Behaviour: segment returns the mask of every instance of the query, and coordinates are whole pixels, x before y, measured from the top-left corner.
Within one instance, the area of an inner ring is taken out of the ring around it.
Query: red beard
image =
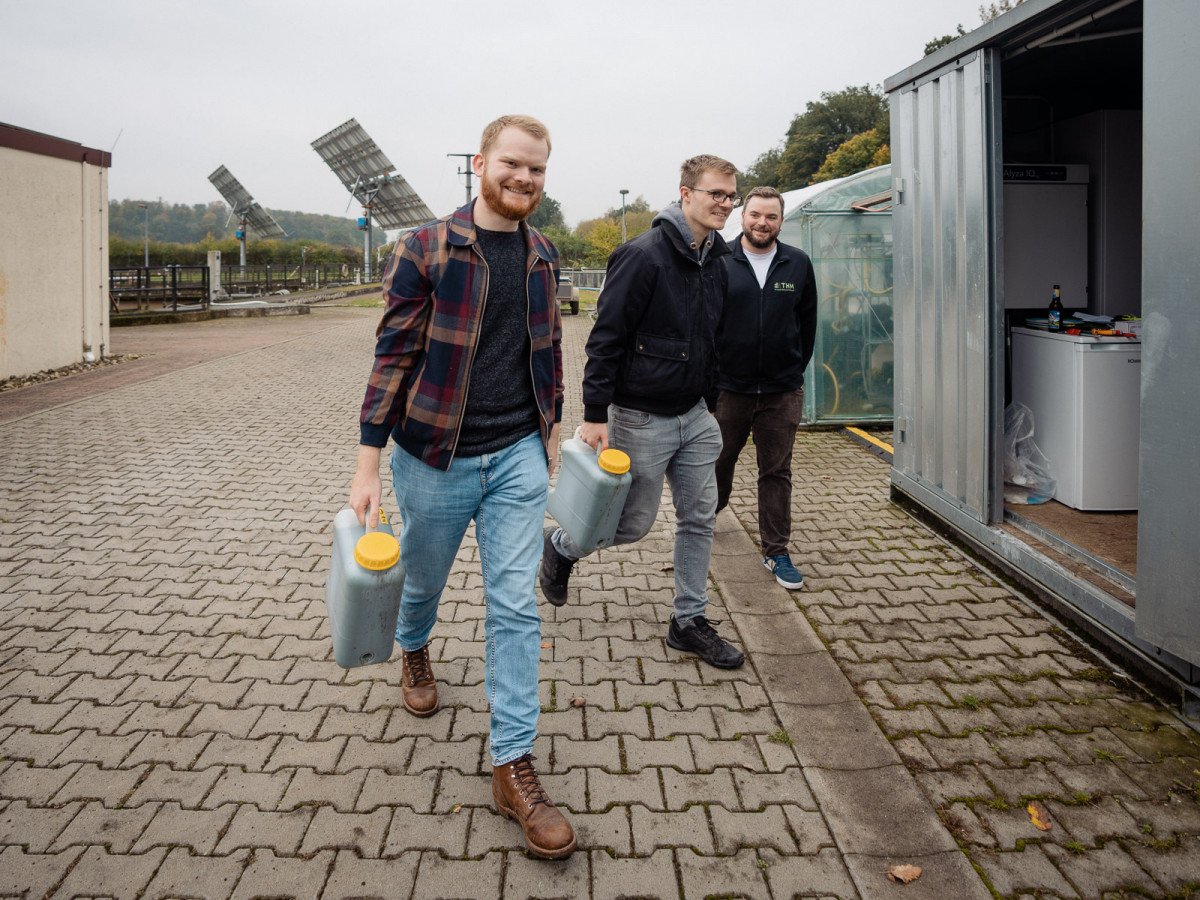
[[[510,194],[506,195],[502,189],[502,185],[490,179],[486,173],[480,178],[481,186],[481,194],[489,208],[506,219],[519,222],[528,218],[536,209],[540,203],[541,193],[527,195],[528,199],[522,201],[515,198]]]

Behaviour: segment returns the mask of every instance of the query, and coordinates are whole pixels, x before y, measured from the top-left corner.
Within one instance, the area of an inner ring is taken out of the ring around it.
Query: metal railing
[[[223,264],[221,271],[221,288],[231,296],[245,295],[250,296],[277,293],[284,290],[291,292],[337,286],[353,282],[359,271],[357,267],[343,265],[285,264],[250,265],[244,266]]]
[[[603,284],[607,269],[601,268],[561,268],[562,277],[569,279],[574,286],[586,289],[599,289]]]
[[[207,266],[166,266],[162,267],[135,267],[109,268],[109,288],[110,310],[113,315],[133,314],[150,311],[179,311],[181,304],[185,308],[208,308],[210,292],[210,274]]]

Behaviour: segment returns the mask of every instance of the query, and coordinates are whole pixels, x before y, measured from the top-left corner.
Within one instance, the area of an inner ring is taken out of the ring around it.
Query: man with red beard
[[[782,586],[793,591],[803,587],[803,578],[788,553],[791,531],[791,462],[796,433],[802,416],[804,401],[804,372],[812,356],[817,324],[817,292],[812,262],[804,251],[776,240],[783,223],[784,201],[777,189],[759,186],[748,193],[742,218],[742,233],[733,244],[728,266],[729,282],[718,346],[720,362],[716,416],[720,424],[723,444],[716,466],[718,510],[727,506],[738,456],[752,431],[758,466],[758,513],[764,565]]]
[[[527,848],[536,856],[555,859],[569,856],[577,844],[573,830],[541,785],[531,756],[539,716],[538,676],[541,636],[534,589],[550,475],[555,465],[563,399],[560,314],[556,294],[559,266],[556,248],[525,221],[541,200],[551,141],[543,123],[526,116],[505,116],[487,125],[471,168],[481,183],[481,196],[452,214],[419,228],[397,246],[385,269],[383,286],[387,307],[377,331],[375,359],[360,417],[360,444],[350,503],[363,524],[376,527],[381,496],[380,459],[389,434],[396,443],[389,461],[403,528],[400,535],[401,559],[406,571],[396,635],[402,654],[402,701],[415,717],[435,715],[439,701],[428,648],[440,598],[469,523],[475,522],[486,607],[484,684],[490,711],[489,747],[493,765],[492,792],[499,813],[521,824]]]

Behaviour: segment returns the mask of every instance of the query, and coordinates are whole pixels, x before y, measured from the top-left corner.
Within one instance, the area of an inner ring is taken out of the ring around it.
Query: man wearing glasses
[[[727,286],[726,258],[730,251],[718,232],[740,200],[736,194],[736,167],[719,157],[704,155],[688,159],[681,167],[680,200],[660,212],[649,231],[618,247],[609,259],[605,286],[597,307],[597,319],[589,337],[583,385],[584,418],[579,437],[598,451],[612,446],[630,455],[632,481],[613,544],[635,543],[650,531],[659,510],[664,479],[670,484],[676,515],[674,558],[675,598],[666,641],[671,648],[691,652],[720,669],[741,667],[744,654],[721,638],[706,617],[708,572],[717,499],[715,464],[721,449],[720,429],[715,418],[717,355],[715,337]],[[572,565],[586,555],[562,528],[546,528],[539,582],[545,597],[556,606],[565,603]]]

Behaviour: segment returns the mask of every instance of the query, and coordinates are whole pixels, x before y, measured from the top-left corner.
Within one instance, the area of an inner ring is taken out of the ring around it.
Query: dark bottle
[[[1062,329],[1063,309],[1060,297],[1060,286],[1056,284],[1053,287],[1052,298],[1048,308],[1048,330],[1052,332],[1058,332]]]

